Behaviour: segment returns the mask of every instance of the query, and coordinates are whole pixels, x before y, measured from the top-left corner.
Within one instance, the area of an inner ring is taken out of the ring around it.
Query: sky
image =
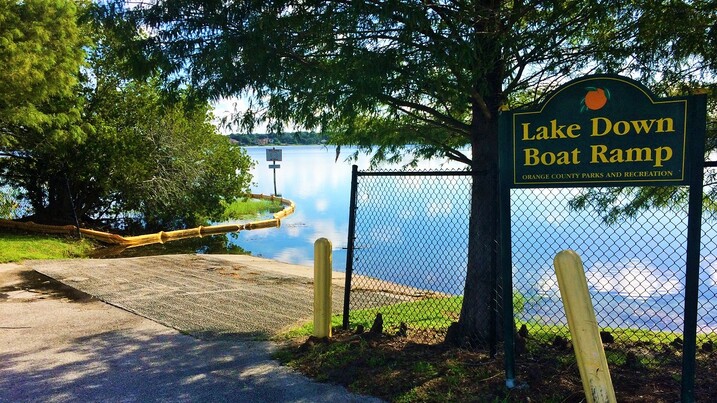
[[[241,130],[224,127],[220,124],[222,118],[230,116],[236,112],[243,112],[247,110],[249,106],[249,103],[246,97],[225,97],[212,102],[213,112],[215,118],[213,122],[217,127],[220,133],[226,135],[238,132],[241,132]],[[263,123],[258,125],[254,128],[253,133],[267,133],[267,125]],[[284,127],[284,131],[291,132],[302,129],[291,124]]]
[[[245,111],[248,107],[248,103],[245,98],[233,97],[228,98],[222,98],[212,102],[213,111],[215,118],[213,122],[218,128],[221,133],[227,135],[239,131],[237,130],[232,130],[231,128],[223,127],[219,124],[221,119],[232,115],[236,111]],[[254,132],[258,133],[262,133],[266,132],[266,126],[262,125],[254,129]]]

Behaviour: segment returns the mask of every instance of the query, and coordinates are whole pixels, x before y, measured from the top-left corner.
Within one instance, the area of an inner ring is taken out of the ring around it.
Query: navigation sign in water
[[[274,196],[280,196],[277,192],[276,179],[276,169],[280,168],[280,164],[276,164],[277,161],[282,161],[282,150],[272,147],[272,149],[266,149],[266,155],[267,161],[273,162],[268,167],[273,170],[274,190]]]
[[[271,149],[266,149],[266,160],[269,161],[282,161],[282,150],[280,149],[273,148]]]

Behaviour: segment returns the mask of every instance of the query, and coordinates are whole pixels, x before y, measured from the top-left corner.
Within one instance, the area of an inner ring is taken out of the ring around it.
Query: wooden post
[[[588,403],[615,403],[616,399],[593,307],[588,290],[587,283],[582,262],[578,254],[571,250],[564,250],[557,254],[554,261],[559,287],[565,310],[586,398]]]
[[[332,246],[330,241],[325,238],[321,238],[315,241],[314,248],[314,327],[313,336],[321,338],[331,337],[331,322],[332,306],[331,293],[332,271]]]

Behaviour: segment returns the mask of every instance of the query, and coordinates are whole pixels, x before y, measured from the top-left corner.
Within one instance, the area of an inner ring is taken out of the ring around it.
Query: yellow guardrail
[[[293,201],[276,196],[257,194],[251,194],[249,198],[278,201],[284,206],[283,210],[274,214],[272,219],[237,224],[206,226],[201,226],[189,229],[169,231],[161,231],[157,233],[125,237],[115,234],[77,227],[73,225],[58,226],[8,220],[0,220],[0,227],[41,233],[74,235],[78,233],[106,244],[128,247],[132,247],[196,237],[267,228],[280,227],[281,219],[295,212],[295,205]]]

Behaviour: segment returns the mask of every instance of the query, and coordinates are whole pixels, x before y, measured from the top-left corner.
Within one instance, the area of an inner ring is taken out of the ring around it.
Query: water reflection
[[[344,266],[345,254],[342,249],[346,244],[346,234],[348,230],[348,202],[350,185],[351,165],[341,160],[334,162],[335,151],[325,147],[313,146],[282,147],[283,154],[280,168],[276,170],[277,192],[294,201],[296,205],[296,213],[282,220],[281,228],[240,233],[230,242],[252,251],[254,255],[292,263],[309,265],[313,265],[313,242],[320,237],[328,238],[334,246],[334,267],[342,270]],[[254,178],[253,192],[268,194],[273,193],[273,173],[266,161],[265,147],[248,147],[247,152],[257,162],[252,171]]]
[[[345,271],[350,188],[352,164],[356,164],[362,170],[368,169],[370,164],[368,157],[360,156],[358,161],[348,162],[342,158],[353,153],[355,149],[343,149],[341,157],[337,160],[334,148],[322,146],[282,146],[283,154],[280,168],[276,170],[277,192],[296,202],[296,213],[282,220],[281,228],[261,231],[243,232],[231,241],[250,251],[255,255],[297,264],[313,265],[313,244],[317,238],[326,237],[333,244],[333,266],[335,270]],[[257,163],[253,169],[254,181],[253,192],[268,194],[273,193],[273,174],[266,159],[266,147],[247,147],[247,152]],[[464,168],[462,164],[433,160],[420,162],[419,169],[449,169]],[[358,197],[364,203],[372,196],[371,202],[391,209],[391,195],[362,193]],[[421,188],[422,178],[400,178],[396,193]],[[436,216],[450,214],[451,204],[447,202],[429,207],[429,213]],[[402,163],[380,165],[377,169],[399,169]],[[415,212],[405,211],[405,218],[410,219]],[[391,231],[384,231],[381,236],[398,237],[398,234],[385,235]]]
[[[199,238],[190,238],[168,242],[164,244],[153,244],[136,247],[117,246],[113,246],[95,250],[89,257],[94,258],[135,257],[193,253],[208,254],[239,254],[243,255],[252,253],[235,243],[231,242],[231,239],[236,238],[237,234],[228,234],[224,235],[216,235]]]
[[[668,276],[651,262],[645,262],[635,259],[615,263],[609,262],[598,262],[587,271],[586,276],[590,278],[589,286],[598,292],[613,293],[634,299],[645,300],[655,295],[677,294],[682,292],[683,286],[680,281],[674,275]]]

